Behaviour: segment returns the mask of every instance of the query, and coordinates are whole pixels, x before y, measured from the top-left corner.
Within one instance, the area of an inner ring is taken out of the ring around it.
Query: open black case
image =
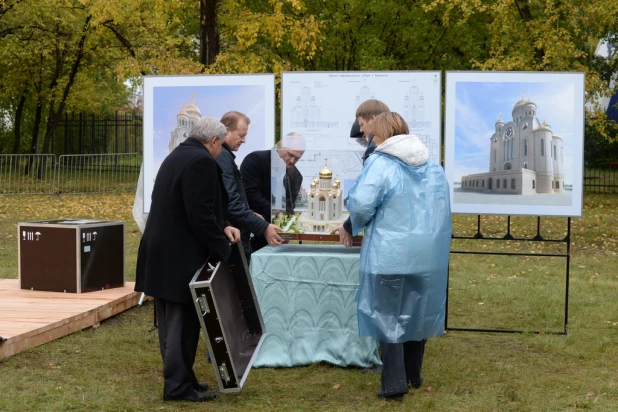
[[[236,264],[225,261],[216,262],[208,261],[196,274],[189,285],[221,392],[239,392],[244,384],[254,360],[258,353],[265,336],[265,327],[242,247],[238,241],[232,248],[238,248],[240,264]]]

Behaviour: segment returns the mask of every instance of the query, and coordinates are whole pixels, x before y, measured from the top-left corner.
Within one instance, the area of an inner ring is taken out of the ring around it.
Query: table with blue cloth
[[[340,366],[356,366],[366,368],[381,364],[375,338],[359,338],[355,299],[359,284],[359,258],[360,248],[346,248],[342,246],[304,245],[281,245],[276,247],[265,247],[252,254],[250,268],[252,279],[265,324],[266,336],[259,353],[253,363],[253,367],[290,367],[325,362]]]

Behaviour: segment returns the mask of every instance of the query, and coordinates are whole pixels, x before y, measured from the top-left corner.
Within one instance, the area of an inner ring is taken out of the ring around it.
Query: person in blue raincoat
[[[429,159],[428,150],[416,136],[409,134],[408,126],[399,114],[392,112],[378,115],[373,122],[374,140],[378,146],[373,154],[369,156],[355,186],[350,190],[347,204],[354,236],[364,230],[364,234],[360,257],[360,285],[357,297],[357,311],[360,336],[371,336],[379,339],[383,364],[381,389],[378,396],[401,402],[409,387],[418,388],[422,385],[421,370],[426,339],[444,334],[447,273],[452,228],[448,185],[443,168]]]

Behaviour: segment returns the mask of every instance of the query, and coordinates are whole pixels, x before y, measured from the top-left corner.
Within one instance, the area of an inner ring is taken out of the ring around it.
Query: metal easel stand
[[[564,317],[563,331],[533,331],[502,329],[457,328],[448,327],[448,310],[449,278],[447,278],[446,304],[445,323],[445,330],[450,331],[486,332],[501,333],[525,333],[548,334],[554,334],[566,336],[568,332],[568,310],[569,288],[570,248],[571,222],[571,217],[568,217],[567,226],[567,235],[562,239],[544,239],[540,233],[541,216],[537,217],[537,234],[532,238],[517,238],[511,235],[510,230],[510,224],[511,216],[508,216],[507,223],[507,233],[502,237],[485,237],[481,232],[481,218],[478,214],[477,227],[477,232],[472,236],[452,236],[452,239],[477,240],[487,240],[504,241],[508,240],[538,242],[557,243],[566,243],[566,252],[563,254],[543,254],[521,253],[495,252],[459,251],[452,251],[449,253],[459,254],[482,255],[526,256],[537,257],[563,257],[566,259],[565,282]],[[450,278],[450,265],[449,267],[449,276]]]

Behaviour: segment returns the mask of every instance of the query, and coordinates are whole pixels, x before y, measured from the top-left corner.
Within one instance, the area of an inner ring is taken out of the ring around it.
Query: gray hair
[[[203,143],[208,143],[213,137],[217,137],[222,140],[227,134],[227,130],[225,126],[218,120],[212,117],[205,117],[200,119],[195,123],[190,132],[189,136],[195,138],[199,140]]]

